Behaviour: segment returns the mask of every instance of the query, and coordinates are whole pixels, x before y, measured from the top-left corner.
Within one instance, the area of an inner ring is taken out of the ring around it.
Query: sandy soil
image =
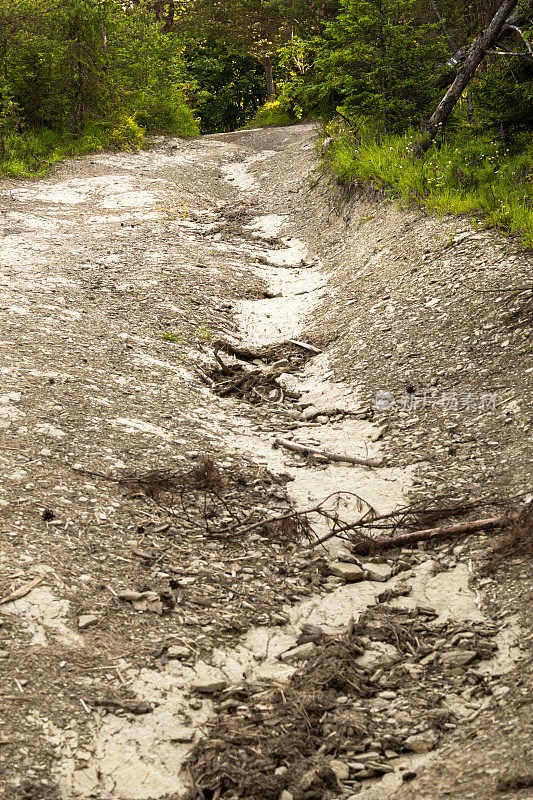
[[[531,557],[518,549],[487,573],[485,564],[495,535],[472,536],[359,561],[338,537],[325,548],[311,547],[291,525],[246,526],[332,498],[326,508],[344,521],[356,520],[370,507],[384,515],[412,501],[444,493],[473,498],[487,496],[482,515],[516,504],[531,489],[531,256],[492,232],[474,230],[465,219],[439,219],[361,196],[343,198],[315,172],[313,125],[212,136],[190,143],[162,138],[141,154],[105,154],[69,161],[43,182],[4,182],[0,188],[1,269],[0,512],[0,784],[4,800],[75,798],[130,800],[195,797],[314,798],[523,798],[532,796],[531,733]],[[297,722],[263,697],[281,685],[307,709],[306,751],[284,748],[249,767],[253,787],[238,773],[221,780],[227,765],[258,756],[254,738]],[[329,685],[316,719],[301,686],[326,691],[315,675],[341,662],[355,646],[357,682]],[[219,338],[251,349],[293,340],[274,358],[243,362],[222,353],[223,373],[212,354]],[[374,459],[379,467],[307,457],[275,444],[276,437],[357,459]],[[269,378],[243,398],[223,389],[243,370]],[[328,531],[324,519],[313,518],[315,536]],[[254,732],[232,744],[232,730]],[[221,730],[228,744],[218,753]]]

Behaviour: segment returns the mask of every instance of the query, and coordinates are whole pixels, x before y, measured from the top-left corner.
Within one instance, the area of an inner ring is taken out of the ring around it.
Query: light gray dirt
[[[415,496],[446,490],[522,497],[528,489],[531,448],[531,319],[527,291],[503,292],[511,280],[521,289],[531,269],[530,256],[491,232],[474,232],[465,220],[438,219],[362,197],[347,202],[317,179],[314,158],[315,126],[243,132],[188,141],[159,139],[140,154],[101,154],[67,162],[45,181],[1,184],[0,387],[0,783],[2,800],[54,799],[145,800],[185,797],[190,781],[182,765],[226,701],[240,684],[287,680],[301,669],[301,660],[285,657],[305,624],[319,625],[332,637],[343,633],[389,589],[392,609],[430,609],[431,624],[448,632],[436,650],[462,646],[488,624],[495,644],[489,656],[482,643],[472,666],[448,671],[438,694],[439,675],[430,678],[432,697],[452,713],[427,754],[392,753],[386,776],[349,774],[338,787],[339,797],[384,798],[530,797],[528,786],[506,787],[507,774],[533,775],[523,756],[531,729],[529,688],[531,631],[522,600],[531,592],[530,563],[519,557],[492,578],[478,572],[491,538],[485,535],[375,560],[386,580],[376,580],[369,563],[361,581],[347,582],[330,574],[329,561],[351,562],[338,538],[325,548],[310,549],[292,536],[274,538],[260,529],[245,537],[218,536],[218,527],[253,513],[278,514],[311,506],[338,491],[328,507],[350,522],[370,507],[387,514]],[[295,338],[323,351],[280,379],[286,401],[253,403],[214,394],[197,373],[213,370],[212,344],[219,336],[251,348]],[[182,475],[202,464],[207,453],[222,476],[224,505],[205,506],[184,491],[179,502],[134,483],[151,469]],[[383,460],[378,468],[306,458],[273,444],[276,437],[350,456]],[[380,699],[374,709],[399,721],[406,711],[401,697]],[[428,731],[422,708],[413,708],[402,741]],[[363,659],[390,656],[390,645],[369,642]],[[486,281],[501,291],[465,298],[469,285]],[[376,407],[376,392],[388,392],[388,408]],[[26,595],[1,602],[34,580]]]

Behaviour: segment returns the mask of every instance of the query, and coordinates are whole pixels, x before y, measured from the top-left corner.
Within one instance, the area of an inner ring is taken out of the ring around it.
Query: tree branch
[[[531,43],[524,34],[522,30],[516,26],[508,23],[507,22],[506,29],[511,29],[517,33],[524,43],[528,51],[529,55],[533,58],[533,47]]]
[[[507,515],[494,517],[435,528],[406,533],[391,537],[375,538],[370,542],[357,542],[353,548],[354,553],[362,555],[368,555],[374,552],[380,552],[398,547],[411,545],[421,541],[442,537],[478,532],[489,529],[503,527],[513,518]]]

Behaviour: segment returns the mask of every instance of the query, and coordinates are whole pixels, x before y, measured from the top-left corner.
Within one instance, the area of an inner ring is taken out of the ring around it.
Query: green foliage
[[[298,121],[296,116],[288,111],[280,100],[265,103],[258,111],[254,117],[249,123],[247,127],[252,128],[274,126],[285,126],[294,124]]]
[[[418,202],[434,212],[475,215],[482,215],[487,225],[500,227],[518,236],[525,246],[533,247],[533,142],[529,141],[523,149],[511,152],[503,140],[486,135],[473,136],[462,133],[431,150],[422,159],[412,159],[410,151],[416,132],[412,130],[403,135],[376,136],[375,132],[359,125],[357,138],[345,130],[330,125],[329,131],[334,137],[325,149],[322,163],[324,169],[348,188],[357,181],[369,182],[406,202]]]
[[[79,136],[63,136],[56,131],[44,128],[39,132],[25,130],[21,133],[12,133],[7,136],[0,136],[0,174],[12,177],[26,177],[45,174],[53,164],[66,158],[104,150],[119,150],[134,151],[139,149],[143,142],[143,132],[132,117],[119,113],[104,122],[89,122]]]
[[[148,94],[139,96],[136,104],[137,108],[135,117],[137,122],[150,134],[162,134],[178,136],[184,138],[196,138],[200,133],[198,123],[193,114],[183,100],[181,93],[174,91],[171,87],[158,95]]]
[[[101,150],[121,150],[134,151],[139,149],[143,142],[143,132],[133,117],[119,111],[102,122],[88,124],[79,141],[79,147],[86,152]]]
[[[312,69],[298,80],[299,101],[313,105],[320,113],[332,114],[338,106],[346,116],[363,115],[380,121],[384,130],[400,131],[412,124],[417,124],[434,103],[437,96],[433,81],[436,65],[443,60],[445,49],[434,24],[422,22],[414,13],[419,0],[341,0],[339,13],[326,27],[323,36],[314,40],[315,57]]]
[[[523,131],[533,131],[533,59],[513,58],[501,64],[493,64],[492,69],[485,74],[484,79],[476,85],[474,93],[475,103],[481,114],[481,121],[485,124],[498,128],[502,127],[506,134],[512,136]]]
[[[143,132],[140,125],[149,131],[190,137],[198,134],[197,126],[185,103],[186,88],[182,40],[167,32],[155,18],[152,4],[143,0],[133,3],[116,0],[41,0],[0,0],[0,25],[6,33],[0,49],[0,159],[3,173],[21,175],[41,171],[62,156],[102,149],[136,149],[142,144]],[[59,141],[50,143],[51,131]]]
[[[187,64],[187,76],[191,85],[191,98],[201,122],[202,133],[211,133],[229,131],[244,126],[265,99],[265,90],[262,64],[254,57],[243,53],[238,49],[210,39],[190,41],[185,53]]]

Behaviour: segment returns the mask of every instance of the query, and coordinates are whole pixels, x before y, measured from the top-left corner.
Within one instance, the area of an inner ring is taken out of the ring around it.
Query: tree
[[[201,130],[205,133],[228,131],[243,126],[265,101],[266,97],[261,63],[255,58],[242,53],[241,50],[213,40],[196,41],[192,38],[185,52],[187,67],[187,76],[191,83],[191,96],[195,109],[201,120]]]
[[[409,125],[418,123],[436,96],[432,80],[436,66],[443,59],[445,48],[436,34],[439,24],[423,22],[417,19],[417,0],[341,0],[340,13],[326,26],[324,35],[316,40],[316,56],[313,68],[305,81],[307,100],[326,113],[334,113],[337,107],[349,117],[366,116],[380,122],[382,129],[389,131],[401,130]]]
[[[456,78],[428,121],[424,126],[424,130],[422,135],[415,144],[413,148],[413,155],[418,156],[428,150],[440,126],[444,125],[457,102],[470,82],[486,53],[497,41],[508,18],[517,5],[519,0],[504,0],[488,26],[473,44],[467,57],[458,71]]]

